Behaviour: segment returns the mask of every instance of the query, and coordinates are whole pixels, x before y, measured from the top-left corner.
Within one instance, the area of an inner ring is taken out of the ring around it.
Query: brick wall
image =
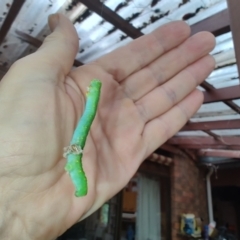
[[[207,202],[206,183],[205,179],[206,173],[204,170],[198,168],[193,161],[187,158],[181,157],[176,157],[174,160],[174,165],[172,168],[171,176],[172,184],[171,183],[172,189],[171,195],[172,199],[172,240],[182,239],[178,234],[180,230],[180,218],[181,214],[186,213],[192,213],[196,216],[201,217],[205,220],[204,223],[208,223]]]

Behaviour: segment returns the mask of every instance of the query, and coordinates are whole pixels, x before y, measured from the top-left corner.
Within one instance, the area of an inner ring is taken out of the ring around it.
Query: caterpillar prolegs
[[[82,165],[82,161],[83,151],[89,131],[96,114],[98,106],[100,96],[101,88],[102,83],[98,79],[93,79],[90,83],[90,85],[86,94],[86,103],[84,112],[78,123],[73,135],[70,145],[64,149],[64,154],[67,159],[67,163],[64,169],[68,172],[75,187],[75,196],[78,197],[87,195],[88,189],[87,178],[83,169]]]

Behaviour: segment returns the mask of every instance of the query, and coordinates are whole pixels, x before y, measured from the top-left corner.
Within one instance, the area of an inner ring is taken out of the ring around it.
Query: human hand
[[[12,234],[10,239],[47,239],[52,239],[58,236],[80,219],[89,215],[126,185],[146,157],[177,132],[199,108],[203,100],[203,94],[195,89],[209,74],[214,67],[214,60],[208,54],[214,46],[214,37],[208,33],[200,33],[189,38],[190,30],[184,22],[174,22],[163,26],[152,33],[142,37],[96,61],[71,70],[72,64],[78,49],[78,37],[71,23],[63,16],[59,14],[50,18],[50,26],[53,31],[46,39],[38,51],[16,62],[2,80],[0,84],[0,141],[1,145],[0,160],[0,188],[1,192],[0,203],[0,233],[1,239],[9,239],[7,234]],[[102,91],[97,114],[88,136],[83,156],[83,165],[88,179],[89,191],[86,197],[78,198],[74,197],[74,188],[70,178],[64,170],[66,160],[62,156],[64,147],[68,146],[75,127],[84,109],[86,88],[94,77],[102,80]]]

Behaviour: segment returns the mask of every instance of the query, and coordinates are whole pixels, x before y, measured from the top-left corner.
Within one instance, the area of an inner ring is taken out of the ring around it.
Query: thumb
[[[58,13],[56,14],[50,15],[48,20],[50,28],[52,32],[49,36],[46,37],[43,43],[36,53],[39,57],[39,59],[44,59],[44,62],[50,63],[50,66],[54,68],[57,72],[66,76],[72,68],[75,57],[79,48],[79,42],[77,33],[73,25],[68,18],[62,14]]]

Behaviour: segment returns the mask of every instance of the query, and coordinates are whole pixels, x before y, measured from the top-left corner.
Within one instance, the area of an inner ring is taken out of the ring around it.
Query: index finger
[[[119,82],[123,80],[131,74],[139,70],[147,65],[159,57],[166,52],[180,44],[189,37],[190,33],[190,28],[185,22],[181,21],[175,21],[170,23],[166,24],[155,30],[151,33],[143,36],[133,41],[127,45],[116,50],[111,53],[104,56],[95,61],[98,64],[115,78]]]

